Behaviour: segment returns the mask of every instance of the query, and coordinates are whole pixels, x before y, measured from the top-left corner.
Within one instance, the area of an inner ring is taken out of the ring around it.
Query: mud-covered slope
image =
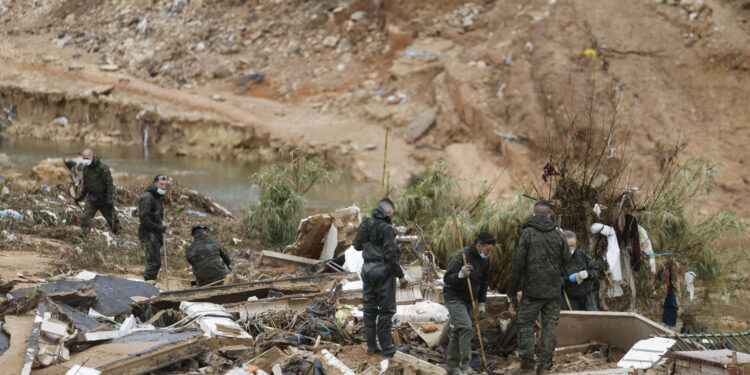
[[[34,90],[44,93],[46,84],[64,95],[108,83],[116,88],[106,101],[134,101],[158,114],[162,107],[177,115],[159,118],[159,129],[151,139],[166,152],[188,152],[243,160],[269,157],[282,145],[306,146],[364,178],[379,179],[385,127],[391,128],[389,176],[399,186],[434,160],[448,156],[453,173],[470,181],[495,180],[497,192],[510,192],[539,175],[547,158],[547,139],[564,141],[582,115],[586,97],[592,94],[601,113],[618,112],[619,137],[630,137],[622,156],[632,159],[631,184],[646,186],[675,145],[685,144],[682,157],[705,156],[723,164],[718,187],[697,208],[726,207],[749,217],[750,203],[739,198],[750,191],[745,165],[750,154],[750,101],[750,32],[748,7],[737,1],[701,0],[639,2],[562,0],[465,2],[452,0],[404,2],[390,1],[129,1],[101,0],[49,2],[15,1],[0,8],[0,64],[4,64],[0,107],[9,108],[9,93],[34,78]],[[28,127],[47,127],[52,118],[65,114],[68,100],[34,116],[18,116],[4,133],[25,133],[40,137],[81,136],[74,131],[87,131],[89,141],[136,142],[142,138],[143,125],[134,109],[126,111],[121,124],[112,125],[111,114],[88,119],[84,111],[67,131],[21,131]],[[437,108],[434,125],[410,144],[403,139],[411,123],[431,108]],[[261,82],[246,83],[241,78],[255,72],[264,76]],[[189,126],[178,117],[185,112],[195,113]],[[239,125],[243,136],[224,130]],[[494,131],[511,136],[506,144]]]

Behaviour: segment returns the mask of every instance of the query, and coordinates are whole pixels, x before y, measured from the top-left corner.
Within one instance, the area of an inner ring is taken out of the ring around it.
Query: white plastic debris
[[[93,280],[98,274],[87,270],[83,270],[75,276],[74,275],[74,279],[80,280],[83,281]]]
[[[676,342],[675,340],[666,338],[656,337],[637,342],[616,365],[620,368],[648,369],[664,355]]]
[[[71,369],[67,371],[65,375],[101,375],[100,371],[92,368],[86,367],[81,366],[76,364]]]
[[[424,301],[409,305],[398,305],[396,314],[393,319],[403,322],[442,322],[447,321],[449,317],[449,313],[446,307],[438,303],[430,301]],[[356,309],[352,311],[352,316],[359,318],[363,318],[363,311]]]
[[[345,257],[345,261],[343,267],[345,269],[349,272],[360,274],[364,263],[363,256],[361,251],[357,251],[352,245],[344,253]]]
[[[694,299],[694,295],[695,289],[694,282],[696,278],[696,273],[692,271],[687,271],[685,275],[686,288],[689,294],[690,301],[692,302]]]
[[[600,217],[601,213],[603,209],[605,209],[607,208],[597,203],[594,206],[593,210],[597,217]]]
[[[236,322],[232,315],[222,306],[217,304],[205,302],[181,302],[179,309],[186,317],[171,327],[182,326],[188,324],[197,323],[207,338],[218,336],[244,338],[252,338],[252,336],[242,329]]]
[[[119,329],[121,331],[127,331],[132,330],[136,328],[137,324],[135,317],[131,314],[129,317],[124,320]]]
[[[55,124],[60,125],[60,126],[65,127],[69,125],[69,120],[64,116],[63,116],[55,118],[52,122]]]
[[[355,281],[351,281],[347,283],[342,285],[342,291],[350,291],[363,290],[363,281],[359,280]]]

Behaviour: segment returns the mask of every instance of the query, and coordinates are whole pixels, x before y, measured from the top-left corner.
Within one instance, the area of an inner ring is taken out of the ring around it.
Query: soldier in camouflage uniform
[[[534,352],[535,342],[533,324],[540,312],[542,325],[541,339],[542,347],[538,357],[536,374],[545,374],[551,369],[556,340],[556,332],[561,306],[561,289],[564,281],[563,268],[570,260],[570,253],[563,235],[556,229],[555,225],[550,219],[550,207],[545,201],[538,201],[534,207],[534,214],[525,225],[517,246],[513,261],[507,294],[511,304],[517,307],[518,341],[518,348],[521,361],[521,374],[533,374],[535,365]],[[517,295],[518,288],[522,275],[524,279],[522,298],[519,306]]]
[[[81,222],[81,229],[84,236],[90,232],[91,222],[97,211],[101,212],[112,232],[117,235],[120,231],[120,224],[114,206],[114,187],[110,169],[101,159],[99,155],[95,155],[91,149],[85,149],[81,155],[85,166],[83,172],[83,186],[79,195],[75,199],[76,204],[77,203],[86,199],[86,203]]]
[[[140,198],[138,206],[138,214],[140,222],[138,233],[139,239],[144,249],[146,261],[146,268],[143,275],[145,280],[156,280],[157,275],[161,265],[161,260],[160,249],[164,242],[164,234],[167,228],[163,223],[164,210],[163,207],[163,197],[166,192],[168,181],[166,176],[159,175],[154,178],[154,182],[148,187],[147,192],[143,194]]]
[[[396,278],[400,279],[399,284],[403,287],[407,285],[408,281],[399,263],[399,251],[395,242],[395,232],[390,223],[394,208],[393,202],[385,197],[372,212],[372,216],[364,221],[360,226],[353,245],[356,250],[363,251],[364,264],[361,273],[363,286],[364,329],[369,353],[376,353],[381,352],[387,356],[392,356],[397,351],[405,351],[407,347],[397,347],[392,342],[392,319],[396,312]]]
[[[186,248],[186,257],[192,268],[193,274],[196,278],[197,286],[201,286],[214,283],[225,278],[229,271],[231,266],[231,261],[228,252],[216,241],[208,237],[206,233],[207,227],[204,225],[195,225],[191,231],[195,241]],[[219,285],[224,283],[217,283],[214,285]]]
[[[473,371],[470,365],[471,361],[471,342],[473,333],[472,314],[473,316],[472,296],[469,292],[467,280],[470,280],[474,299],[477,303],[477,309],[480,316],[484,316],[487,293],[489,284],[490,264],[489,256],[495,244],[495,238],[488,232],[480,232],[474,243],[462,250],[457,250],[451,257],[444,278],[443,296],[450,315],[450,335],[449,344],[446,351],[446,370],[451,374],[467,374]],[[464,266],[463,255],[465,251],[467,264]]]

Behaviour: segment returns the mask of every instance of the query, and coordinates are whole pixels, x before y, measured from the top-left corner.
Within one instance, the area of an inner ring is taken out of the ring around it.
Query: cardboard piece
[[[2,329],[10,335],[10,345],[8,349],[0,358],[0,368],[10,374],[19,374],[23,368],[28,339],[29,339],[34,322],[34,316],[30,315],[24,315],[18,316],[10,315],[6,315]]]

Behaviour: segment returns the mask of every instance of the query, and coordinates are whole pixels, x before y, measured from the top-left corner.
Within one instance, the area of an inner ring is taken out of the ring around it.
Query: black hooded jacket
[[[473,293],[473,297],[477,302],[481,303],[486,301],[487,293],[489,284],[490,266],[490,262],[489,258],[482,258],[474,243],[463,250],[457,250],[451,257],[443,279],[444,282],[443,293],[446,300],[454,298],[460,299],[468,304],[472,303],[466,279],[458,278],[459,273],[464,264],[462,251],[465,251],[467,263],[473,266],[473,270],[469,276]]]
[[[161,234],[159,227],[164,224],[162,222],[164,213],[163,204],[163,197],[158,193],[156,185],[152,183],[144,194],[140,198],[138,208],[138,216],[140,221],[139,232],[138,230],[139,236],[148,233],[154,233]]]
[[[383,262],[387,264],[394,276],[401,278],[405,275],[399,264],[400,254],[395,242],[395,232],[390,223],[390,217],[381,207],[376,207],[372,212],[372,216],[361,223],[353,245],[356,250],[363,251],[363,256],[365,263],[376,263]]]

